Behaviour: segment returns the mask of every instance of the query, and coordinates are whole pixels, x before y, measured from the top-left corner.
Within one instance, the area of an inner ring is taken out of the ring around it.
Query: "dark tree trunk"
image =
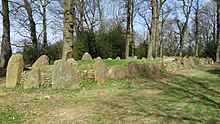
[[[43,9],[43,49],[46,50],[47,48],[47,44],[48,46],[47,41],[47,29],[46,16],[46,10],[47,0],[44,0]]]
[[[134,55],[135,57],[135,47],[134,34],[135,36],[134,32],[135,34],[134,29],[134,0],[132,0],[131,7],[132,7],[131,16],[131,27],[132,33],[131,34],[132,48],[132,53],[131,51],[133,57]]]
[[[217,63],[219,60],[220,46],[220,18],[219,20],[220,16],[220,1],[218,0],[217,3],[217,45],[216,58]]]
[[[3,24],[3,34],[2,38],[1,51],[1,67],[5,68],[6,67],[7,67],[8,62],[12,54],[12,52],[10,40],[10,26],[9,13],[8,0],[2,0],[2,8]]]
[[[125,51],[125,58],[126,60],[129,56],[129,50],[130,36],[130,26],[131,12],[130,13],[131,9],[131,0],[127,0],[126,6],[127,10],[127,20],[126,35],[126,44],[125,48],[126,46]]]

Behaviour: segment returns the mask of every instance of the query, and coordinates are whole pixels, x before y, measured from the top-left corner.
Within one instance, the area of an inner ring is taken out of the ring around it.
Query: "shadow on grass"
[[[220,68],[216,69],[209,70],[206,72],[212,73],[210,74],[220,74]],[[219,75],[219,76],[220,76],[220,75]]]
[[[210,79],[206,79],[197,77],[190,77],[182,75],[174,75],[176,76],[166,78],[166,79],[155,80],[151,82],[146,82],[145,88],[137,89],[133,89],[128,92],[122,92],[124,93],[112,98],[111,101],[102,101],[103,105],[109,107],[110,110],[103,112],[108,115],[106,117],[112,116],[121,117],[122,122],[123,120],[122,114],[126,117],[130,116],[141,117],[146,117],[158,118],[160,123],[209,123],[216,124],[220,122],[220,89],[211,89],[216,86],[216,81]],[[146,89],[152,90],[157,89],[161,91],[160,93],[151,95],[152,94],[145,94],[148,92],[144,92],[140,95],[141,90],[148,90]],[[132,113],[126,113],[127,109]],[[118,113],[113,114],[115,111]]]
[[[207,120],[203,118],[207,118],[198,116],[197,118],[181,116],[183,115],[176,113],[173,114],[171,111],[172,114],[170,114],[169,115],[170,111],[164,111],[163,109],[160,111],[163,111],[168,114],[162,115],[157,113],[151,113],[152,115],[157,116],[163,116],[167,118],[185,120],[203,123],[206,122],[211,122],[215,124],[216,123],[220,121],[219,119],[220,111],[220,92],[210,88],[214,86],[215,85],[220,86],[220,81],[219,84],[214,84],[212,80],[208,79],[202,79],[193,77],[189,77],[182,75],[177,75],[174,77],[172,77],[165,82],[160,80],[155,81],[158,83],[157,88],[164,91],[163,95],[167,97],[168,95],[169,97],[166,103],[172,102],[176,100],[177,103],[181,103],[181,102],[189,104],[192,104],[194,108],[198,105],[201,106],[205,106],[208,112],[209,110],[210,114],[214,114],[214,120],[212,116],[210,121],[210,119]],[[168,90],[164,90],[164,87],[169,87],[169,89]],[[207,114],[206,116],[211,116]],[[161,109],[160,107],[157,109]],[[219,86],[218,89],[220,88]],[[177,116],[172,116],[175,115]]]
[[[210,80],[206,80],[193,77],[193,78],[188,77],[183,75],[177,75],[171,79],[173,80],[167,83],[165,83],[160,81],[156,81],[159,83],[164,86],[168,86],[170,87],[168,91],[165,92],[169,95],[173,95],[177,97],[180,96],[187,96],[187,99],[189,99],[189,102],[199,102],[205,105],[211,106],[217,109],[220,109],[220,91],[216,91],[208,87],[211,85],[212,85]],[[162,90],[160,87],[158,88]]]
[[[159,95],[155,95],[155,98],[149,102],[146,98],[142,100],[134,96],[132,96],[133,101],[139,109],[136,109],[143,115],[148,112],[148,116],[161,117],[168,121],[170,120],[182,122],[186,121],[198,123],[211,123],[215,124],[220,122],[220,87],[217,88],[217,90],[211,88],[215,86],[220,86],[220,81],[218,84],[214,84],[217,82],[212,80],[196,77],[190,77],[182,75],[177,75],[166,80],[155,80],[155,83],[153,87],[163,91],[163,93]],[[182,108],[180,111],[176,105],[180,105],[184,104],[185,105],[190,108]],[[154,111],[149,111],[149,107],[151,109],[153,108]],[[199,109],[197,108],[199,105]],[[186,111],[185,113],[182,111]]]

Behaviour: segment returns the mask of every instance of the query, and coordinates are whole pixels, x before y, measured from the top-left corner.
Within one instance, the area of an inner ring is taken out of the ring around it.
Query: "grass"
[[[12,88],[6,88],[2,85],[0,85],[0,123],[43,123],[55,124],[58,123],[89,123],[93,124],[126,123],[173,123],[194,124],[205,123],[216,124],[220,123],[220,68],[202,67],[199,69],[188,70],[183,73],[161,79],[146,79],[142,78],[130,79],[118,79],[112,80],[103,85],[98,85],[94,82],[83,82],[79,88],[71,89],[53,89],[49,86],[45,88],[24,90],[22,87]]]
[[[131,59],[129,60],[130,59],[126,60],[125,59],[119,60],[109,60],[105,59],[103,60],[107,67],[109,68],[115,65],[119,65],[124,66],[128,64],[129,62],[134,61],[138,64],[148,64],[155,63],[159,63],[159,61],[143,60],[133,60]],[[79,60],[81,61],[76,61],[78,62],[76,66],[79,70],[92,70],[93,68],[93,66],[95,62],[95,60]]]
[[[21,118],[21,117],[14,109],[9,106],[4,106],[0,104],[0,109],[1,107],[0,112],[0,120],[1,124],[13,124],[17,123],[15,124],[20,124],[22,123]]]

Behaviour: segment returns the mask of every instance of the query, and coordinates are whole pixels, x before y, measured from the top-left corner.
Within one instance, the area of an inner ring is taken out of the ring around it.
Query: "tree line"
[[[45,54],[49,56],[52,61],[61,58],[66,59],[73,56],[76,59],[80,59],[84,52],[89,52],[93,57],[114,58],[118,56],[122,58],[128,58],[131,56],[146,57],[151,60],[155,57],[172,56],[179,56],[212,57],[215,61],[219,61],[220,37],[219,24],[220,0],[211,0],[205,4],[203,0],[116,0],[107,1],[103,0],[15,0],[11,1],[7,0],[2,0],[1,11],[3,25],[1,47],[1,66],[5,68],[12,53],[12,46],[19,47],[19,52],[23,53],[28,63],[33,63],[40,55]],[[22,38],[17,41],[10,42],[12,32]],[[63,33],[63,39],[59,36]],[[59,41],[56,37],[59,37]]]

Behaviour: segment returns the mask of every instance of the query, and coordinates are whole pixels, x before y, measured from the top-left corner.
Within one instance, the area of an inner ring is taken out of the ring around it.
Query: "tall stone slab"
[[[19,54],[14,54],[14,56],[13,54],[9,60],[8,67],[7,65],[6,81],[6,87],[15,87],[19,82],[20,84],[21,79],[21,75],[23,71],[24,67],[24,64],[23,55]]]
[[[99,82],[97,83],[99,84],[103,84],[107,82],[108,82],[109,78],[108,70],[106,65],[105,65],[103,61],[99,56],[96,60],[95,64],[94,65],[94,71],[95,81]]]
[[[42,80],[41,74],[39,68],[36,67],[32,69],[28,74],[27,81],[24,82],[24,89],[33,88],[39,88],[41,84]]]
[[[73,67],[73,66],[64,60],[57,60],[56,62],[55,60],[54,67],[52,77],[52,88],[70,88],[79,86],[80,82],[81,82],[80,79],[79,75],[78,75],[76,70]]]

